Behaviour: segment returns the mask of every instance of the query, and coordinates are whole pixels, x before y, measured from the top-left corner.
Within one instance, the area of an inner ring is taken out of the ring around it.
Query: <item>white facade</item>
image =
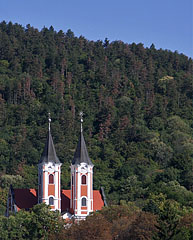
[[[48,205],[50,205],[52,210],[57,210],[61,211],[61,193],[60,180],[61,168],[61,164],[51,163],[53,162],[45,163],[43,162],[38,165],[38,180],[39,184],[38,193],[38,202],[41,203],[45,202]],[[49,182],[49,178],[51,174],[52,175],[53,181],[52,183]],[[52,201],[53,199],[53,203]]]
[[[85,163],[81,163],[79,164],[71,165],[71,199],[70,206],[73,211],[76,218],[84,218],[90,214],[93,210],[93,165],[89,165]],[[87,177],[83,177],[86,179],[86,183],[82,183],[82,177],[85,176]],[[82,199],[85,197],[86,201]],[[85,202],[87,204],[82,204]]]

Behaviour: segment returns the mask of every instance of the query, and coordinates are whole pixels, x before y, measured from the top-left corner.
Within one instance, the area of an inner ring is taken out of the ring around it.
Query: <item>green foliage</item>
[[[63,226],[60,221],[59,219],[59,215],[57,212],[53,212],[44,204],[39,204],[35,206],[29,211],[22,211],[24,210],[19,211],[16,215],[13,215],[8,218],[6,217],[0,216],[0,239],[6,240],[10,239],[48,239],[49,234],[51,233],[56,234],[60,231]]]
[[[121,185],[121,198],[124,200],[129,201],[133,201],[138,198],[142,197],[144,193],[144,190],[141,185],[142,185],[140,181],[138,181],[136,175],[132,175],[126,179],[122,180]]]
[[[7,201],[8,191],[9,190],[1,187],[0,188],[0,215],[4,215],[5,213]]]
[[[166,199],[166,195],[164,195],[161,193],[157,195],[151,194],[144,207],[143,210],[151,212],[157,215],[158,217],[158,234],[155,239],[179,239],[184,235],[183,239],[191,239],[192,230],[193,230],[192,226],[193,214],[192,216],[193,210],[193,209],[188,207],[182,207],[182,204],[180,204],[176,201],[168,199]],[[183,194],[181,188],[181,191],[175,193],[179,194]],[[175,189],[170,189],[169,186],[168,187],[172,193]],[[174,186],[174,184],[174,183],[169,184]],[[177,185],[179,189],[179,184],[175,184],[176,185]],[[183,189],[183,191],[188,191],[184,189]],[[186,221],[185,219],[187,219],[187,223]]]
[[[20,186],[23,182],[23,180],[21,176],[19,175],[2,175],[0,179],[0,185],[3,189],[4,188],[8,189],[10,186],[11,185],[15,186],[13,187],[18,187],[19,184]]]
[[[72,220],[67,222],[61,218],[59,212],[50,211],[49,207],[44,204],[38,204],[28,211],[21,210],[17,213],[9,217],[0,216],[0,239],[6,240],[19,239],[56,239],[60,240],[65,239],[75,240],[82,239],[122,239],[169,239],[176,240],[183,236],[183,239],[191,239],[193,227],[193,215],[191,211],[187,211],[181,208],[177,202],[171,200],[167,200],[163,194],[151,195],[152,202],[160,211],[156,214],[140,210],[135,204],[130,202],[127,204],[125,203],[120,206],[116,205],[105,207],[100,211],[94,213],[87,217],[85,221],[79,221],[78,223]]]

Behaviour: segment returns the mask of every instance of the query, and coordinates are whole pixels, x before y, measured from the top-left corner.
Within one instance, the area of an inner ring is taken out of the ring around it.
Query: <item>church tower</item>
[[[42,203],[44,202],[50,206],[52,210],[57,210],[61,211],[61,193],[60,184],[61,164],[56,154],[56,153],[51,133],[50,128],[51,121],[50,114],[49,115],[49,126],[47,138],[43,153],[40,159],[38,166],[38,203]]]
[[[87,216],[88,216],[90,212],[93,212],[93,168],[94,166],[89,158],[83,134],[82,122],[83,124],[83,114],[81,111],[80,115],[81,119],[81,128],[79,141],[72,161],[71,168],[71,199],[70,204],[71,212],[73,212],[75,218],[79,219],[83,219]]]

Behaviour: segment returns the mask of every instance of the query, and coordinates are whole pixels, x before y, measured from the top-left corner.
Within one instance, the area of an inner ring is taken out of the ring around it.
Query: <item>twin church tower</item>
[[[89,157],[84,138],[83,133],[83,129],[82,125],[83,121],[83,114],[81,111],[80,115],[81,121],[81,125],[79,141],[71,165],[71,178],[70,205],[68,210],[70,214],[74,215],[74,217],[79,219],[84,218],[90,213],[94,211],[93,202],[93,165]],[[61,188],[60,184],[61,172],[61,166],[62,164],[59,160],[56,153],[50,129],[51,119],[49,114],[49,126],[47,138],[44,150],[40,159],[38,166],[38,203],[43,203],[49,204],[52,210],[58,210],[61,212],[62,205],[61,196]]]

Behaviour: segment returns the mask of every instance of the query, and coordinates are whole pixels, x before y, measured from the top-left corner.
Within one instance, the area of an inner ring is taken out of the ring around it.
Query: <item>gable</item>
[[[33,189],[14,189],[15,203],[17,207],[18,210],[23,209],[29,210],[27,209],[31,208],[38,203],[37,192],[37,190]]]
[[[99,190],[93,190],[93,209],[94,211],[101,210],[104,205],[104,200],[103,202],[102,196]]]

